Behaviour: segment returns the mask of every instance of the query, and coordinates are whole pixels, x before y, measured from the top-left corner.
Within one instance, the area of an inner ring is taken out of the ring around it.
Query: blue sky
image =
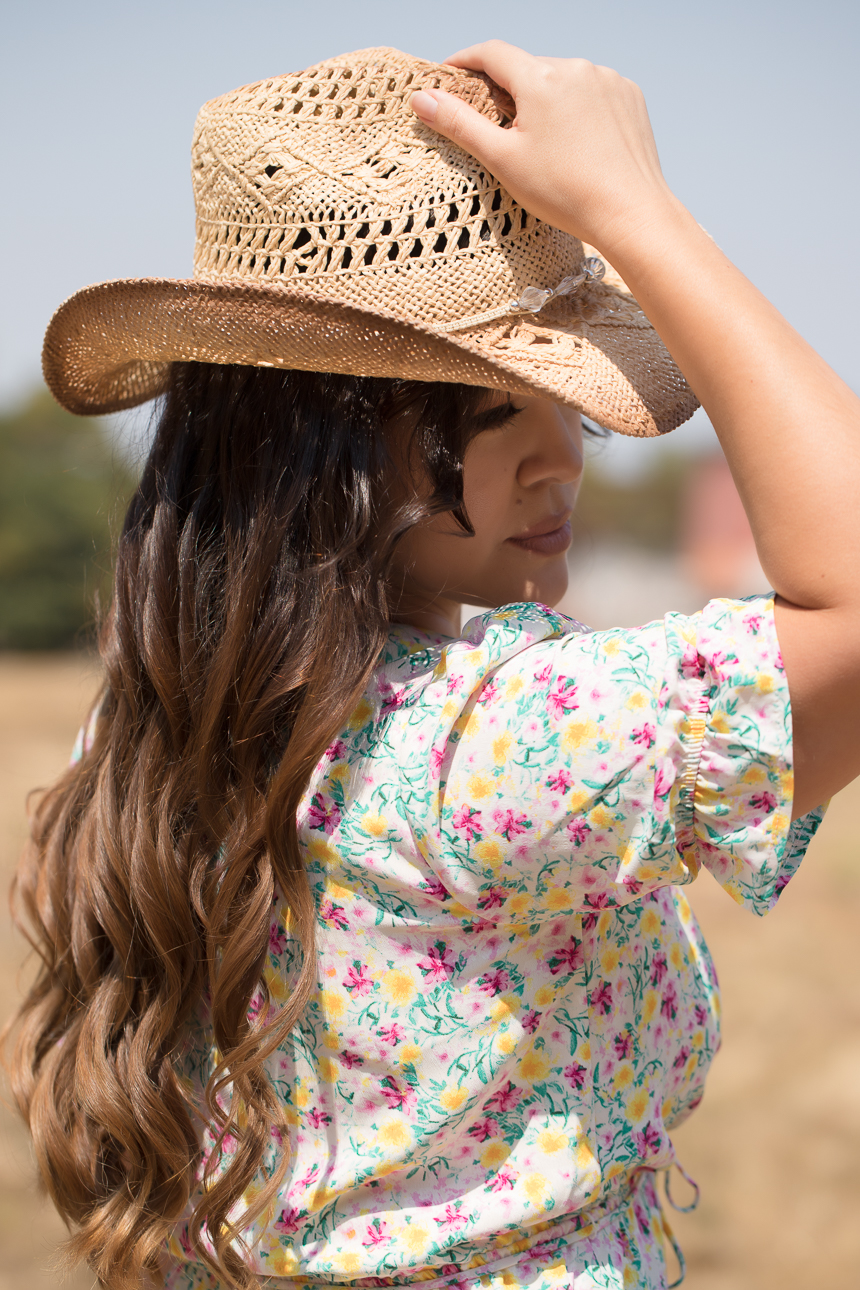
[[[597,0],[587,5],[575,1],[435,0],[432,6],[386,0],[229,4],[221,0],[39,2],[7,7],[0,64],[1,156],[5,180],[0,225],[3,251],[0,302],[0,408],[15,404],[39,379],[40,338],[53,309],[75,289],[112,276],[190,276],[194,224],[187,162],[194,119],[201,102],[238,85],[305,66],[337,52],[386,43],[435,60],[473,41],[498,36],[540,53],[584,56],[616,67],[643,86],[668,182],[710,233],[849,383],[860,391],[858,208],[860,204],[860,4],[853,0],[805,3]]]

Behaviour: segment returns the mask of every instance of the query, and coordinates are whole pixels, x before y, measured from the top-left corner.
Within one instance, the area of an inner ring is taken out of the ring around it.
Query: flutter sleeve
[[[791,824],[793,784],[790,701],[773,620],[772,597],[714,601],[692,617],[673,614],[642,628],[591,633],[536,607],[517,607],[525,633],[517,648],[511,609],[471,621],[466,640],[446,649],[439,678],[448,695],[434,750],[438,781],[429,830],[416,826],[441,883],[467,907],[497,918],[536,919],[563,912],[625,904],[660,886],[689,883],[704,865],[736,900],[761,915],[771,908],[796,869],[822,817],[822,808]]]

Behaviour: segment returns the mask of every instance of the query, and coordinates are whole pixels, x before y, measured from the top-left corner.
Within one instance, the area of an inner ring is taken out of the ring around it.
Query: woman
[[[194,282],[114,282],[80,292],[55,315],[45,342],[45,375],[60,402],[81,413],[122,407],[165,393],[155,443],[119,542],[114,602],[102,632],[105,686],[75,764],[41,803],[17,888],[45,964],[23,1007],[12,1072],[47,1187],[77,1232],[70,1245],[110,1287],[300,1285],[665,1286],[656,1172],[674,1163],[669,1129],[696,1105],[717,1039],[715,987],[706,951],[680,888],[706,866],[734,897],[761,914],[775,903],[820,819],[819,804],[858,773],[858,401],[727,261],[665,187],[640,92],[611,71],[582,62],[538,59],[494,41],[436,67],[387,50],[364,51],[230,94],[202,109],[192,152],[199,224]],[[775,597],[721,602],[632,631],[591,633],[547,608],[564,594],[569,523],[582,467],[580,412],[627,434],[665,433],[693,412],[693,389],[709,412],[734,472]],[[461,604],[497,606],[460,631]]]

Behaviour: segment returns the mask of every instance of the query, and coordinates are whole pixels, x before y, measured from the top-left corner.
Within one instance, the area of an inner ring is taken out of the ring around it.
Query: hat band
[[[579,273],[565,277],[555,288],[527,287],[518,298],[494,309],[442,324],[435,324],[434,329],[441,332],[453,332],[466,329],[514,313],[538,313],[550,299],[573,293],[586,282],[596,282],[603,278],[606,270],[604,262],[598,257],[588,257]]]

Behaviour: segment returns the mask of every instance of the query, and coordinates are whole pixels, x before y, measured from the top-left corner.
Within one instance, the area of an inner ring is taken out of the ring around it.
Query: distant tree
[[[113,520],[119,522],[134,484],[134,475],[127,461],[111,442],[103,421],[73,416],[60,408],[43,388],[19,411],[0,418],[0,649],[55,649],[81,643],[94,621],[96,595],[109,589]]]
[[[599,453],[588,461],[575,515],[575,532],[588,535],[597,542],[608,542],[665,552],[676,550],[678,542],[682,501],[692,460],[691,456],[663,451],[655,455],[649,470],[631,481],[618,480],[601,467]]]

